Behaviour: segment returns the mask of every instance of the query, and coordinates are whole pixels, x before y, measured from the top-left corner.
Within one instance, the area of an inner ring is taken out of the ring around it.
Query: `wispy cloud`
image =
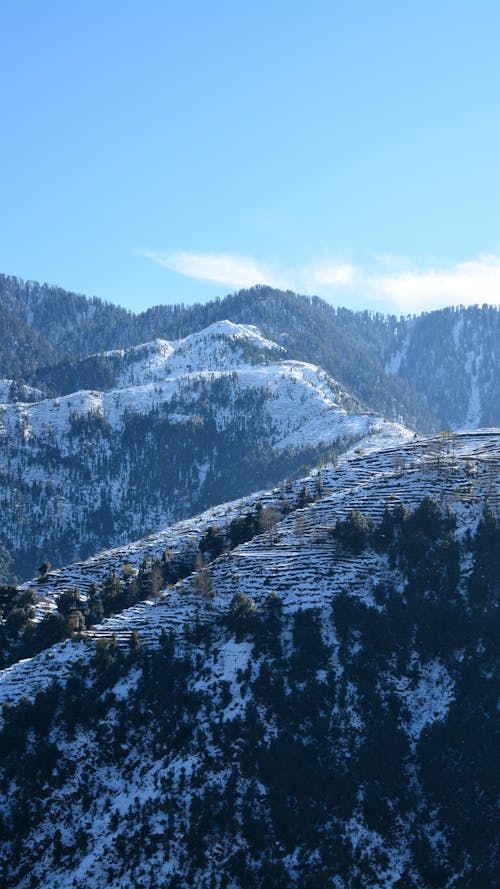
[[[309,281],[305,275],[306,292],[315,292],[324,297],[365,306],[398,313],[415,313],[453,305],[500,304],[500,255],[486,255],[479,258],[441,267],[416,267],[403,258],[392,256],[375,257],[369,268],[363,266],[322,264],[309,270]]]
[[[359,275],[359,270],[353,265],[346,263],[323,262],[305,269],[301,276],[310,284],[321,287],[326,286],[334,287],[343,286],[352,286]]]
[[[175,251],[164,253],[158,253],[148,250],[143,250],[142,255],[165,267],[182,275],[193,278],[213,282],[232,287],[244,288],[259,284],[263,284],[283,288],[290,286],[289,279],[262,263],[250,257],[232,254],[218,253],[198,253],[183,251]]]
[[[199,253],[183,251],[160,253],[144,249],[142,255],[171,270],[190,278],[213,282],[229,287],[246,288],[259,283],[321,296],[337,304],[371,308],[398,313],[411,313],[460,304],[465,305],[488,303],[500,305],[500,256],[488,255],[442,267],[417,267],[404,258],[395,256],[371,255],[366,265],[327,260],[283,270],[248,256],[223,253]]]
[[[487,303],[500,305],[500,256],[490,255],[473,260],[462,262],[446,268],[417,270],[405,270],[390,274],[372,276],[371,289],[374,294],[388,301],[400,310],[411,312],[459,304],[467,305]]]

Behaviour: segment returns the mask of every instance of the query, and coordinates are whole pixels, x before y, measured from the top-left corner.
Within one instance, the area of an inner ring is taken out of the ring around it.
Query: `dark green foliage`
[[[2,342],[0,350],[0,377],[21,380],[27,380],[37,373],[38,366],[56,359],[57,354],[49,342],[42,336],[40,332],[32,328],[11,308],[2,299],[2,283],[6,280],[0,275],[0,320],[2,328]]]
[[[0,371],[3,376],[19,376],[29,380],[37,375],[37,367],[44,363],[52,364],[69,354],[76,356],[113,348],[114,336],[120,336],[120,329],[131,316],[125,310],[95,299],[90,299],[58,288],[0,275],[0,302],[2,314],[2,325],[7,334],[3,348],[0,352]],[[26,320],[31,314],[31,322]],[[134,338],[129,338],[130,345]]]
[[[210,526],[200,541],[199,546],[200,552],[207,555],[207,556],[211,561],[218,557],[223,552],[224,546],[224,537],[218,532],[216,527]]]
[[[61,615],[66,618],[74,611],[79,610],[81,603],[80,595],[78,589],[73,588],[65,591],[59,596],[57,603],[57,608]]]
[[[457,862],[466,861],[468,853],[475,863],[474,875],[478,885],[490,885],[495,864],[495,852],[498,848],[498,795],[497,755],[500,738],[497,720],[492,718],[495,694],[494,686],[498,683],[498,658],[489,646],[483,651],[471,652],[466,667],[457,678],[456,698],[445,721],[432,726],[422,735],[419,745],[419,756],[424,789],[430,801],[438,805],[441,817],[447,824],[452,845],[452,854]],[[492,674],[492,657],[496,664]]]
[[[8,549],[0,544],[0,583],[2,584],[14,581],[12,574],[12,570],[13,558]]]
[[[500,591],[500,523],[487,504],[478,526],[472,547],[474,560],[472,573],[469,582],[469,592],[472,604],[475,609],[487,609],[498,602]]]
[[[317,614],[311,609],[300,609],[294,614],[293,631],[293,642],[294,648],[293,665],[297,678],[301,680],[312,675],[319,669],[325,665],[326,651],[322,638]]]
[[[115,385],[118,372],[123,369],[124,361],[117,353],[106,354],[95,354],[83,359],[71,358],[55,364],[46,366],[41,368],[36,375],[38,385],[43,387],[49,393],[55,395],[67,395],[85,389],[92,389],[104,391],[111,389]]]
[[[259,632],[256,638],[256,650],[263,650],[265,654],[269,654],[279,659],[281,651],[281,644],[280,644],[283,620],[283,602],[279,595],[274,592],[270,592],[264,601],[263,610],[260,621]]]
[[[96,411],[91,411],[86,414],[81,414],[73,413],[70,417],[70,437],[84,439],[92,442],[95,447],[96,437],[101,437],[104,435],[109,435],[111,431],[109,424],[103,414]]]
[[[399,503],[391,510],[386,508],[381,521],[371,534],[371,542],[377,551],[387,553],[392,566],[397,566],[405,572],[408,580],[408,589],[412,597],[449,598],[455,595],[460,577],[460,547],[454,535],[456,527],[456,516],[448,509],[443,512],[438,503],[432,497],[425,497],[414,511],[410,512]]]
[[[382,519],[377,526],[373,529],[371,537],[371,542],[375,550],[381,552],[390,552],[390,546],[399,530],[408,517],[408,512],[400,502],[390,508],[386,504],[383,514]]]
[[[30,629],[34,612],[35,596],[33,590],[18,590],[15,586],[0,585],[0,666],[6,666],[9,662],[12,652],[18,651],[22,644],[23,635]]]
[[[499,424],[498,405],[498,393],[500,389],[500,313],[496,307],[485,305],[444,309],[421,315],[417,318],[400,319],[396,340],[407,345],[399,368],[399,377],[418,392],[432,413],[440,418],[440,427],[444,429],[461,427],[466,421],[471,394],[471,370],[478,372],[480,384],[482,414],[477,425],[486,427]],[[474,356],[472,369],[465,357],[470,354]]]
[[[229,528],[229,535],[232,546],[235,547],[252,539],[259,530],[259,524],[258,517],[255,513],[249,512],[244,516],[239,516],[232,521]]]
[[[33,616],[33,607],[35,600],[35,596],[33,590],[20,590],[15,586],[2,584],[0,587],[0,619],[7,620],[13,612],[23,611],[25,616],[24,624]]]
[[[226,617],[226,622],[229,629],[234,632],[237,640],[241,641],[247,633],[251,632],[256,625],[257,613],[257,609],[254,599],[246,596],[243,593],[239,592],[234,595],[231,604],[230,609]]]
[[[47,648],[65,638],[67,634],[67,630],[66,623],[62,615],[58,614],[50,613],[43,618],[34,628],[32,638],[28,637],[28,641],[30,642],[29,653],[34,654]]]
[[[37,569],[39,576],[41,582],[46,578],[51,566],[50,562],[44,560]]]
[[[331,532],[331,536],[353,553],[358,554],[368,545],[370,533],[369,523],[363,514],[357,510],[350,510],[345,520],[339,520]]]

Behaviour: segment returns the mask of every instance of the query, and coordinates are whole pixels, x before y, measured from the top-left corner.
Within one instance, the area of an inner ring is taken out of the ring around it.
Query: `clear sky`
[[[86,293],[138,310],[162,302],[203,301],[259,282],[323,296],[334,304],[408,313],[446,304],[500,302],[500,3],[496,0],[256,0],[243,3],[232,0],[1,0],[0,271]]]

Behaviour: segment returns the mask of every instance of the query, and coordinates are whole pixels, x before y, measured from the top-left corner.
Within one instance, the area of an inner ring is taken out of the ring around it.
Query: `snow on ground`
[[[404,727],[411,741],[415,744],[424,729],[433,723],[445,719],[454,696],[454,682],[445,668],[437,659],[424,664],[414,663],[415,676],[413,680],[406,676],[399,679],[395,684],[396,692],[407,707],[408,717]]]
[[[482,410],[481,405],[481,396],[477,368],[482,366],[482,348],[478,356],[477,351],[471,351],[467,354],[465,364],[466,372],[470,380],[470,391],[466,419],[462,430],[480,427]]]
[[[397,375],[399,372],[402,363],[406,357],[410,340],[410,325],[408,325],[408,331],[404,339],[399,348],[392,356],[386,364],[385,368],[386,372]]]
[[[219,650],[212,668],[214,679],[220,684],[227,683],[231,695],[231,699],[225,709],[223,715],[223,720],[234,719],[244,711],[246,703],[242,695],[241,684],[237,681],[238,673],[245,671],[252,655],[253,644],[245,641],[239,643],[230,638]]]
[[[26,385],[10,379],[0,379],[0,404],[7,404],[13,401],[31,402],[38,401],[44,398],[43,392],[40,389]]]
[[[152,368],[167,367],[171,359],[160,360],[162,353],[177,357],[178,351],[169,352],[170,344],[160,340],[161,348],[148,357],[140,373],[133,371],[135,379],[147,378],[151,381],[105,392],[86,390],[32,404],[21,403],[0,407],[5,436],[15,443],[19,436],[32,443],[45,439],[58,444],[63,455],[69,452],[68,438],[76,417],[99,417],[112,429],[119,430],[131,413],[145,414],[161,406],[173,422],[187,422],[195,412],[198,399],[210,397],[210,387],[222,379],[228,381],[233,396],[246,389],[264,393],[271,448],[308,447],[367,434],[375,426],[383,432],[385,421],[371,413],[355,414],[347,411],[343,405],[346,400],[346,392],[322,370],[310,364],[293,361],[254,365],[235,365],[226,370],[188,369],[193,366],[183,357],[177,368],[180,372],[152,379]],[[214,415],[218,427],[224,427],[232,409],[214,405]],[[206,365],[210,363],[210,350],[203,352],[202,345],[206,343],[205,331],[197,336],[199,365],[203,356]],[[256,329],[244,342],[271,343],[261,337]],[[179,398],[186,402],[186,413],[173,409],[169,415],[169,404],[178,404]],[[224,366],[224,359],[217,354],[217,367]],[[386,428],[397,431],[393,423]]]
[[[226,320],[212,324],[203,330],[176,341],[157,340],[133,348],[122,354],[126,361],[127,367],[122,370],[117,380],[117,386],[121,388],[135,384],[150,382],[160,382],[170,376],[177,376],[203,370],[228,370],[243,363],[245,347],[251,347],[261,353],[264,359],[267,352],[277,353],[286,351],[262,335],[256,326],[251,325],[237,324]]]
[[[378,878],[380,882],[376,885],[382,889],[387,889],[399,883],[409,857],[408,847],[404,837],[400,836],[396,843],[389,843],[378,833],[367,828],[360,808],[347,823],[347,830],[355,853],[359,850],[362,856],[381,861],[385,857],[387,864],[378,866]]]

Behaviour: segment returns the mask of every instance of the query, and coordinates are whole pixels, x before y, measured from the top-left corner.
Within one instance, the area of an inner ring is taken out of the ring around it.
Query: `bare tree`
[[[277,524],[281,521],[282,516],[279,510],[273,506],[264,507],[260,512],[259,523],[261,531],[269,534],[269,539],[271,540]]]

